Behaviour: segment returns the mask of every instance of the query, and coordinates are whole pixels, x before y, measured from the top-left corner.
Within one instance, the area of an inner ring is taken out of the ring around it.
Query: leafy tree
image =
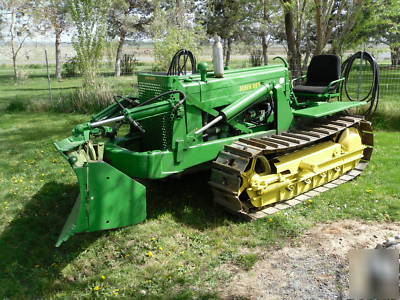
[[[8,27],[6,31],[6,34],[10,41],[11,56],[12,56],[14,75],[14,79],[18,80],[17,58],[27,38],[32,35],[32,19],[29,11],[31,7],[27,1],[23,0],[0,0],[0,10],[5,11],[9,16]]]
[[[356,47],[363,43],[371,42],[375,32],[377,31],[377,20],[380,18],[376,15],[377,7],[378,3],[374,0],[364,0],[362,4],[360,13],[358,13],[355,20],[355,24],[351,30],[346,32],[342,32],[341,27],[343,26],[339,26],[336,31],[332,40],[332,53],[343,54],[344,50]]]
[[[73,24],[75,26],[76,32],[73,37],[72,43],[77,55],[77,60],[80,71],[84,78],[84,84],[89,85],[94,85],[96,76],[99,68],[99,64],[102,60],[105,41],[107,33],[107,22],[109,10],[111,4],[111,0],[104,0],[100,1],[92,0],[71,0],[70,12]]]
[[[147,0],[114,0],[111,7],[108,20],[109,26],[109,33],[113,38],[118,37],[118,45],[116,53],[115,66],[115,76],[120,76],[121,72],[121,59],[124,45],[127,39],[136,39],[142,37],[146,34],[146,27],[152,20],[154,9],[153,1]]]
[[[262,50],[264,63],[266,66],[268,63],[268,48],[270,43],[273,39],[273,33],[277,24],[276,20],[276,16],[279,9],[279,6],[276,5],[276,1],[266,0],[261,0],[259,4],[261,5],[261,9],[260,28],[259,35],[261,39]]]
[[[284,11],[285,32],[285,36],[283,40],[286,40],[290,65],[293,70],[300,70],[307,66],[311,53],[317,55],[328,52],[340,55],[350,46],[356,44],[362,39],[359,33],[360,27],[365,25],[366,18],[364,14],[369,2],[375,0],[329,0],[325,1],[319,0],[310,1],[304,0],[281,0]],[[330,44],[330,48],[326,47]]]
[[[37,2],[36,16],[39,20],[46,29],[50,28],[54,31],[55,37],[55,48],[56,70],[56,77],[59,81],[62,77],[61,46],[61,37],[62,33],[66,31],[70,25],[70,19],[68,18],[69,6],[68,0],[41,0]]]
[[[3,33],[5,23],[4,16],[3,14],[0,14],[0,40],[4,38]]]
[[[283,11],[284,19],[285,37],[287,48],[289,62],[291,69],[296,77],[301,72],[302,68],[301,54],[304,41],[306,41],[306,48],[305,46],[306,57],[308,56],[307,51],[309,51],[310,45],[309,40],[310,28],[310,24],[308,21],[310,17],[310,12],[312,8],[308,0],[301,0],[297,1],[289,0],[281,0]]]
[[[283,24],[281,18],[281,7],[278,1],[270,0],[258,0],[254,2],[253,11],[250,12],[250,23],[248,28],[244,27],[244,33],[241,39],[247,43],[253,50],[257,42],[261,45],[263,61],[266,66],[268,63],[268,48],[273,41],[276,41],[278,33]],[[253,39],[256,41],[249,42]]]
[[[400,65],[400,2],[396,0],[381,0],[378,4],[374,6],[375,20],[373,24],[371,24],[369,32],[377,42],[383,43],[389,46],[391,55],[391,65]]]
[[[247,30],[252,19],[252,14],[256,5],[256,1],[233,0],[210,0],[204,2],[199,11],[201,15],[199,18],[199,22],[205,26],[208,34],[213,35],[218,34],[223,40],[225,61],[225,65],[228,66],[230,62],[233,42],[248,34]]]
[[[332,52],[339,55],[343,50],[343,46],[347,36],[351,32],[355,25],[362,8],[363,0],[314,0],[315,6],[316,39],[316,44],[314,54],[316,55],[321,54],[328,43],[332,41]]]
[[[157,1],[156,7],[154,14],[154,20],[149,28],[149,32],[154,42],[154,53],[157,64],[162,70],[166,70],[168,67],[172,56],[179,50],[183,48],[187,49],[197,54],[201,51],[201,45],[205,38],[205,32],[201,25],[195,24],[193,15],[189,14],[188,12],[193,9],[193,2],[180,0],[176,0],[172,1]]]

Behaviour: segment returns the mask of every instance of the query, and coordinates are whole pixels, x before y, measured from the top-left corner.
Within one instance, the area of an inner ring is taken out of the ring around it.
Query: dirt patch
[[[278,250],[273,250],[269,253],[265,253],[262,259],[256,263],[249,272],[239,272],[231,282],[222,288],[222,296],[227,299],[347,299],[349,282],[348,271],[348,254],[352,249],[373,248],[388,238],[400,233],[400,223],[369,223],[352,220],[343,220],[338,222],[317,225],[287,246]]]

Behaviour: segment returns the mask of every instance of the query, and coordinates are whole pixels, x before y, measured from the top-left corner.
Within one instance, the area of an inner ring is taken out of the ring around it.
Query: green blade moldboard
[[[65,224],[56,244],[57,247],[76,233],[83,232],[90,232],[127,226],[139,223],[145,220],[146,216],[146,187],[105,162],[88,162],[84,167],[75,169],[80,188],[80,194]]]

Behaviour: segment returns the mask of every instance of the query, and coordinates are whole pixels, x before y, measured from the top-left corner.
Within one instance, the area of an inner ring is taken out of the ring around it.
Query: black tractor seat
[[[293,80],[293,82],[299,79],[306,77],[306,82],[300,85],[294,86],[293,90],[296,96],[300,98],[316,98],[319,100],[332,98],[338,96],[337,90],[344,78],[341,78],[341,61],[339,57],[335,55],[318,55],[313,57],[307,70],[307,75]]]
[[[295,87],[294,86],[293,91],[296,93],[302,93],[317,94],[321,94],[332,91],[336,88],[335,87],[331,87],[331,88],[327,90],[327,86],[321,86],[299,85]]]

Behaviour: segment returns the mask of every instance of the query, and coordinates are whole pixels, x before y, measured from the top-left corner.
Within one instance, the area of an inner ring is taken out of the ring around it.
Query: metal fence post
[[[48,59],[47,50],[46,48],[45,50],[45,55],[47,71],[48,84],[49,94],[50,100],[52,104],[53,100],[51,84],[49,69]]]

